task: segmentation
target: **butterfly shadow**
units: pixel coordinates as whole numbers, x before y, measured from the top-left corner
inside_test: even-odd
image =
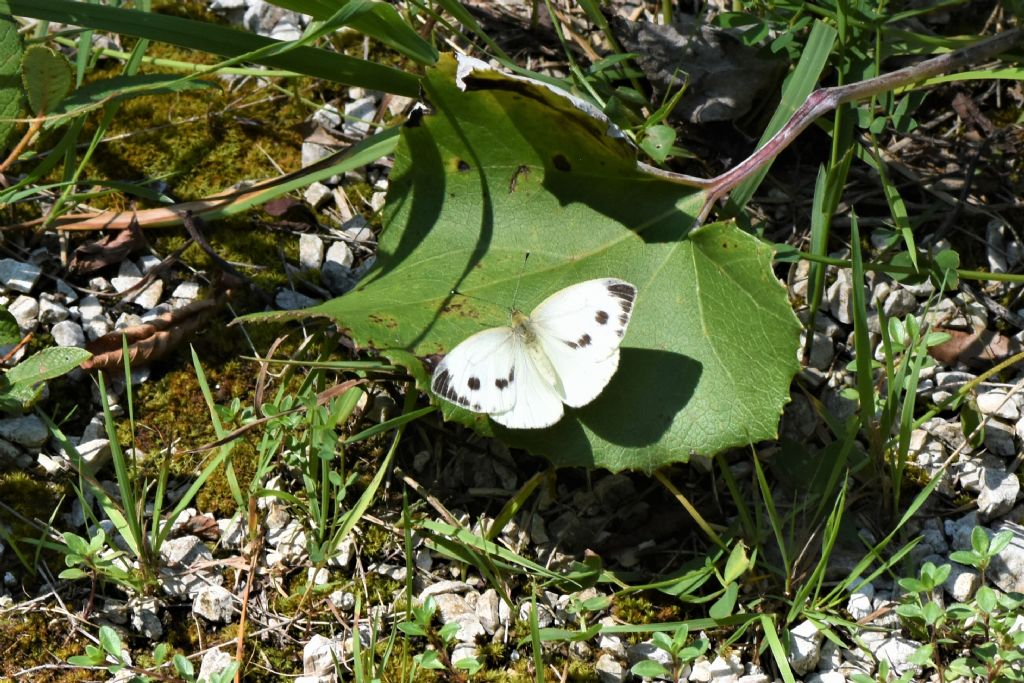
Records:
[[[595,448],[606,450],[610,448],[619,451],[618,460],[627,468],[650,469],[650,455],[643,452],[669,437],[679,413],[691,399],[702,374],[702,364],[688,356],[668,351],[633,348],[621,348],[619,367],[614,377],[597,399],[580,409],[569,409],[565,418],[552,428],[543,430],[500,430],[501,437],[513,444],[547,456],[558,466],[592,466],[596,464]]]

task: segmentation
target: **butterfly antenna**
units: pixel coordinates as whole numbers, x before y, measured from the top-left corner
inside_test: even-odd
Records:
[[[515,308],[518,297],[518,294],[523,275],[524,274],[527,261],[530,255],[530,252],[526,252],[517,281],[517,282],[512,301],[512,310],[516,310]]]

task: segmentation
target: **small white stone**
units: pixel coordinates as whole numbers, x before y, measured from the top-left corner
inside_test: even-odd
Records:
[[[980,586],[981,580],[979,572],[973,568],[951,562],[951,571],[944,584],[944,588],[951,597],[958,602],[965,602],[971,598]]]
[[[342,123],[342,116],[337,107],[333,104],[326,104],[315,112],[312,117],[313,121],[324,128],[331,129],[335,129],[340,127]]]
[[[84,347],[86,343],[85,334],[81,326],[77,323],[70,320],[64,320],[54,325],[51,329],[51,335],[58,346],[65,347]]]
[[[34,298],[26,295],[20,295],[8,306],[8,310],[17,322],[23,334],[35,329],[38,323],[39,305],[38,301]]]
[[[810,620],[805,620],[793,628],[790,633],[791,637],[789,650],[787,658],[794,671],[798,674],[803,675],[815,668],[820,658],[822,634]]]
[[[109,440],[105,438],[99,438],[87,442],[79,443],[75,448],[82,460],[82,471],[89,476],[94,476],[106,463],[110,461],[112,454]]]
[[[307,233],[300,235],[299,241],[299,264],[301,268],[309,270],[319,270],[324,258],[324,247],[322,239],[316,235]]]
[[[29,293],[41,275],[41,269],[35,264],[21,262],[10,258],[0,259],[0,284],[5,290],[25,293]]]
[[[131,299],[133,302],[146,309],[150,309],[154,307],[158,304],[163,293],[163,281],[159,279],[154,279]]]
[[[105,316],[89,318],[83,322],[83,328],[88,339],[92,341],[111,332],[112,328],[112,322]]]
[[[369,244],[375,241],[374,235],[365,217],[361,215],[357,215],[344,223],[341,227],[343,235],[350,241],[362,244]]]
[[[305,200],[312,208],[317,209],[326,202],[329,198],[333,197],[332,191],[326,186],[319,182],[315,182],[306,188],[303,195]]]
[[[343,132],[350,137],[363,137],[369,133],[371,125],[370,121],[374,118],[377,108],[376,98],[367,96],[345,104],[344,109],[346,119],[342,127]]]
[[[601,683],[623,683],[627,678],[628,672],[616,658],[609,654],[605,653],[600,656],[595,666],[595,670]]]
[[[55,300],[52,294],[45,293],[40,296],[39,303],[39,311],[38,318],[40,323],[45,324],[53,324],[67,319],[70,315],[70,311],[61,303]]]
[[[171,295],[175,299],[179,299],[191,301],[196,299],[199,297],[200,289],[200,284],[193,282],[183,282],[175,287]]]
[[[335,672],[335,661],[343,661],[351,647],[347,647],[345,642],[328,638],[316,633],[306,644],[303,649],[303,670],[305,675],[320,675]]]
[[[211,680],[213,676],[222,672],[234,661],[233,656],[224,650],[214,648],[207,651],[202,658],[199,672],[196,680],[207,681]]]
[[[862,619],[870,614],[873,610],[872,603],[875,593],[874,586],[870,583],[861,583],[851,594],[847,604],[847,610],[853,619],[858,620]]]
[[[1021,417],[1019,408],[1013,397],[1007,398],[1007,392],[1002,390],[991,390],[978,395],[976,400],[978,409],[983,415],[990,415],[1001,418],[1008,421],[1016,421]]]
[[[890,318],[901,318],[915,311],[917,307],[917,299],[913,294],[905,289],[898,288],[891,291],[886,298],[882,309],[884,314]]]
[[[137,259],[138,270],[144,275],[148,274],[162,262],[162,260],[156,256],[151,254],[145,254]]]
[[[97,276],[90,279],[88,283],[90,289],[94,291],[103,292],[109,292],[113,290],[112,283],[104,277],[100,276]]]
[[[78,308],[80,317],[83,322],[106,315],[104,307],[97,297],[89,295],[81,299]]]
[[[234,596],[230,591],[220,586],[203,586],[195,594],[192,605],[192,612],[210,621],[217,622],[229,622],[234,616]]]

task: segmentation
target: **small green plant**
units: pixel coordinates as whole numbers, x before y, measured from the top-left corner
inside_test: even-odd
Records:
[[[635,675],[650,678],[667,678],[673,681],[682,680],[683,671],[686,666],[707,651],[710,644],[708,640],[699,638],[689,645],[689,627],[684,625],[671,634],[660,631],[653,633],[651,640],[654,646],[668,654],[671,660],[671,667],[666,667],[661,663],[652,659],[641,661],[631,667],[630,671]]]
[[[64,558],[68,568],[62,571],[59,576],[63,579],[72,580],[83,578],[90,578],[94,587],[99,580],[109,580],[140,592],[143,587],[134,574],[126,569],[125,552],[108,547],[105,531],[97,526],[91,538],[85,538],[70,532],[62,533]]]
[[[167,680],[167,676],[158,670],[171,666],[178,677],[188,683],[229,683],[233,680],[238,667],[237,662],[232,662],[220,672],[198,681],[191,661],[181,654],[175,654],[169,658],[170,648],[167,643],[159,643],[154,649],[152,654],[154,663],[151,669],[141,669],[132,665],[118,633],[110,626],[102,626],[99,631],[97,645],[86,645],[86,654],[70,657],[67,662],[75,666],[103,668],[112,675],[127,671],[133,674],[127,683],[150,683],[154,681]]]
[[[71,347],[51,347],[38,352],[24,359],[12,368],[0,375],[0,412],[9,413],[22,412],[29,408],[39,399],[45,381],[62,375],[72,370],[91,357],[90,353],[82,349]],[[22,339],[17,322],[5,307],[0,307],[0,345],[17,344]]]
[[[945,606],[940,602],[942,587],[953,568],[948,564],[938,566],[926,561],[917,577],[900,579],[899,585],[906,593],[896,610],[913,637],[919,638],[924,643],[914,654],[910,661],[917,666],[936,669],[942,681],[960,678],[977,681],[1000,682],[1024,680],[1024,630],[1018,625],[1024,596],[1004,594],[985,585],[981,586],[970,601]],[[1001,532],[990,539],[984,528],[976,527],[972,532],[972,550],[953,552],[951,559],[976,568],[983,576],[991,561],[1012,539],[1011,532]],[[852,678],[857,683],[866,683],[874,679],[858,674]],[[878,680],[888,680],[887,675],[880,670]]]
[[[437,606],[431,595],[422,604],[411,609],[411,620],[398,623],[398,629],[407,635],[426,638],[431,648],[413,657],[415,667],[427,670],[448,671],[454,680],[464,681],[476,674],[484,664],[477,658],[464,658],[457,661],[451,661],[449,650],[456,644],[456,636],[461,624],[454,622],[443,625],[440,629],[435,629],[432,622]]]

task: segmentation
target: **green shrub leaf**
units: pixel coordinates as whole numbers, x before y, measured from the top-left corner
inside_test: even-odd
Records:
[[[22,336],[19,325],[14,317],[5,306],[0,306],[0,345],[16,344],[21,340]]]
[[[62,55],[44,45],[33,45],[26,49],[22,62],[22,78],[30,110],[37,115],[43,115],[52,111],[69,92],[72,84],[72,74],[70,65]]]
[[[23,47],[17,24],[9,16],[0,15],[0,150],[3,150],[17,125],[14,120],[18,117],[21,111],[23,99],[22,89],[17,77],[20,71]]]
[[[424,79],[424,88],[438,113],[413,119],[403,130],[391,179],[377,266],[354,292],[291,316],[322,315],[336,320],[360,346],[377,348],[385,357],[408,368],[425,390],[430,380],[422,358],[446,352],[478,330],[507,324],[510,305],[528,312],[547,296],[571,284],[597,277],[621,277],[640,289],[616,376],[596,400],[545,430],[509,430],[490,424],[488,418],[442,402],[443,415],[547,457],[557,465],[649,470],[699,454],[773,437],[796,364],[799,325],[771,268],[772,248],[729,224],[714,224],[690,231],[705,197],[700,191],[656,178],[637,169],[635,147],[608,132],[608,125],[539,83],[488,72],[474,72],[463,91],[455,84],[455,63],[448,57]]]

